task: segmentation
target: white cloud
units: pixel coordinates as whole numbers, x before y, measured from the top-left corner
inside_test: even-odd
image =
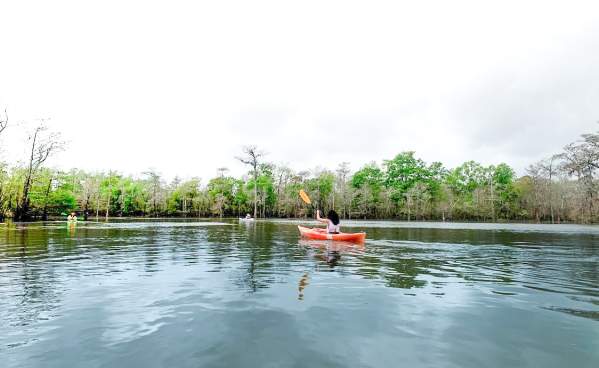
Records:
[[[340,161],[349,161],[357,168],[366,162],[388,158],[409,148],[428,161],[439,160],[451,166],[472,158],[487,163],[506,161],[520,170],[531,162],[558,149],[583,132],[596,130],[599,108],[595,101],[599,91],[598,36],[599,6],[590,1],[559,2],[537,1],[484,2],[480,1],[376,1],[362,2],[340,1],[289,2],[281,1],[158,2],[138,1],[86,4],[80,1],[28,2],[3,3],[1,10],[0,106],[6,106],[12,118],[31,121],[40,117],[51,117],[52,125],[70,141],[69,149],[54,161],[59,166],[92,169],[116,169],[133,174],[152,166],[168,175],[211,177],[217,167],[228,166],[235,175],[246,170],[234,160],[243,144],[256,143],[269,153],[269,160],[288,163],[297,169],[325,166],[333,169]],[[22,141],[14,129],[4,136],[10,157],[20,156]]]

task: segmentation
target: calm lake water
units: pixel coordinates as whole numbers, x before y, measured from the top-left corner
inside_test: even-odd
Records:
[[[305,367],[599,367],[599,227],[568,225],[519,225],[370,222],[345,222],[345,231],[366,230],[368,239],[363,247],[333,242],[300,240],[295,221],[258,221],[253,224],[207,221],[180,222],[142,221],[138,222],[80,223],[73,227],[63,223],[0,224],[0,367]]]

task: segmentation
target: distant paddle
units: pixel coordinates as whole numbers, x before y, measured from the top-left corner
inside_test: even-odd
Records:
[[[306,192],[302,189],[299,192],[299,194],[301,198],[306,204],[310,205],[311,203],[311,201],[309,197]]]

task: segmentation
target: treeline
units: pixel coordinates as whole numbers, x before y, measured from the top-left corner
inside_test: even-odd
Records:
[[[124,176],[116,172],[92,173],[80,170],[58,171],[43,166],[44,161],[61,147],[55,136],[40,128],[30,138],[31,154],[26,165],[16,166],[0,165],[0,216],[23,220],[61,215],[74,211],[83,217],[144,216],[154,217],[169,216],[192,217],[219,216],[241,216],[252,212],[258,217],[301,217],[311,215],[312,208],[305,205],[298,196],[299,190],[304,188],[321,209],[335,209],[346,219],[368,219],[505,221],[568,222],[590,223],[598,220],[595,208],[597,204],[597,171],[599,167],[599,134],[585,134],[581,140],[566,146],[562,152],[529,167],[525,176],[518,177],[508,164],[485,166],[472,160],[450,170],[438,162],[427,163],[417,157],[414,152],[403,152],[381,164],[371,163],[352,173],[347,162],[332,170],[295,171],[288,167],[266,162],[266,156],[254,147],[246,147],[238,160],[248,165],[249,173],[241,178],[231,177],[225,168],[219,169],[216,177],[206,181],[196,178],[185,180],[176,178],[168,183],[157,171],[146,171],[138,177]]]

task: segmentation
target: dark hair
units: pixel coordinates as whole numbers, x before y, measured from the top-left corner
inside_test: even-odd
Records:
[[[334,210],[330,210],[327,215],[327,218],[332,221],[334,225],[338,225],[340,221],[339,216]]]

